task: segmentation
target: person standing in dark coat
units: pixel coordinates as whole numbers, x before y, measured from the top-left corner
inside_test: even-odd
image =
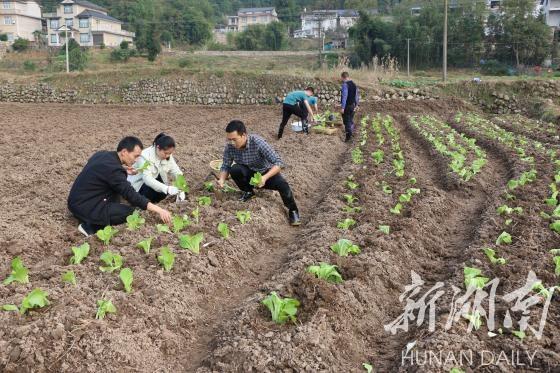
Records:
[[[341,112],[346,134],[345,141],[347,142],[351,140],[354,128],[354,115],[357,110],[359,103],[359,93],[358,88],[349,76],[349,72],[343,72],[341,75],[342,80],[341,99]]]
[[[141,141],[135,137],[130,136],[122,139],[117,146],[117,151],[99,151],[92,156],[76,179],[70,191],[68,198],[68,209],[80,222],[78,230],[87,237],[108,225],[116,225],[123,224],[128,216],[137,208],[157,213],[164,223],[171,223],[171,213],[149,202],[147,198],[139,194],[127,180],[127,174],[135,174],[136,172],[132,167],[140,155],[143,148]],[[131,206],[120,203],[121,197],[128,201]]]

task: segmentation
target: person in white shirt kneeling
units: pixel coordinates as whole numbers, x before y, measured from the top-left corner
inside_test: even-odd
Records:
[[[134,175],[129,176],[129,181],[137,192],[145,197],[153,203],[157,203],[169,196],[177,196],[177,201],[185,200],[185,194],[176,187],[172,185],[172,180],[176,179],[178,175],[183,175],[172,154],[175,150],[176,146],[175,140],[171,137],[162,132],[154,140],[152,145],[142,151],[141,156],[134,166],[135,171],[143,168],[144,164],[148,161],[148,166]]]

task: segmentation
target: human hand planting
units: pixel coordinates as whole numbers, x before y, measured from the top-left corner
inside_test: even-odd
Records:
[[[173,186],[168,186],[167,194],[173,196],[179,194],[179,189],[177,187]]]

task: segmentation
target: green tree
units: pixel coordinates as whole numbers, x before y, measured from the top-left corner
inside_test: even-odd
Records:
[[[13,50],[19,52],[27,50],[29,47],[29,40],[21,38],[19,38],[15,40],[12,45]]]
[[[271,50],[275,51],[284,49],[287,44],[287,36],[285,26],[280,22],[274,22],[267,25],[265,28],[263,36],[263,45],[267,50]]]

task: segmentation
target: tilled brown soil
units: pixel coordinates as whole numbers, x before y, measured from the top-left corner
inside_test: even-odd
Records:
[[[446,161],[427,149],[406,123],[407,115],[425,112],[446,117],[464,106],[456,101],[391,101],[363,107],[361,114],[385,113],[395,116],[406,163],[405,178],[395,178],[388,163],[374,168],[369,153],[376,149],[370,140],[364,151],[365,166],[352,165],[349,148],[336,136],[290,134],[279,142],[272,140],[279,116],[278,108],[126,107],[0,105],[4,131],[0,147],[5,162],[0,187],[5,212],[0,219],[0,249],[1,278],[9,273],[9,261],[18,254],[31,270],[30,285],[0,286],[0,304],[19,303],[26,292],[38,286],[50,292],[51,306],[23,317],[8,312],[0,313],[0,371],[36,371],[361,372],[364,361],[372,364],[377,372],[406,371],[449,371],[454,365],[402,365],[401,352],[411,340],[423,349],[458,351],[462,349],[489,350],[531,348],[538,351],[534,371],[554,371],[560,362],[554,336],[559,330],[557,298],[550,310],[544,340],[527,339],[524,346],[512,338],[490,339],[483,330],[467,334],[464,322],[444,333],[439,322],[434,333],[429,333],[426,325],[393,335],[383,329],[404,311],[399,298],[414,271],[426,281],[424,292],[439,281],[461,287],[463,265],[477,265],[487,276],[500,276],[510,288],[519,286],[527,272],[524,260],[538,273],[551,265],[537,264],[554,238],[541,228],[532,235],[532,214],[516,223],[514,253],[506,267],[489,267],[479,247],[499,233],[494,212],[507,179],[519,172],[510,153],[489,142],[478,143],[488,151],[488,165],[470,183],[451,182]],[[123,226],[109,248],[121,253],[134,272],[133,294],[125,294],[116,275],[100,273],[98,257],[105,248],[93,237],[91,255],[81,266],[72,266],[78,276],[78,286],[62,285],[59,275],[69,268],[70,247],[83,242],[64,206],[69,187],[87,158],[97,149],[112,148],[123,134],[136,134],[148,143],[161,129],[170,132],[179,143],[176,156],[195,190],[184,204],[163,203],[177,213],[188,213],[196,206],[196,197],[206,194],[198,188],[209,172],[208,161],[219,158],[224,143],[223,126],[232,118],[244,119],[254,131],[269,139],[289,165],[285,174],[294,189],[305,223],[298,229],[288,227],[279,196],[265,191],[247,205],[238,202],[235,195],[213,196],[212,206],[201,208],[201,223],[187,228],[186,233],[205,232],[205,246],[198,256],[180,249],[173,235],[161,235],[149,256],[134,246],[140,240],[154,235],[155,218],[150,216],[141,231],[129,232]],[[270,290],[301,300],[297,324],[275,325],[260,302]],[[346,233],[335,226],[349,214],[343,212],[346,176],[352,174],[361,186],[355,193],[363,212],[351,215],[359,224]],[[332,286],[305,273],[307,266],[323,261],[337,264],[346,282]],[[388,212],[414,176],[421,192],[399,217]],[[338,258],[328,247],[344,236],[363,248],[360,256]],[[155,258],[157,247],[169,243],[178,255],[172,272],[164,274]],[[101,321],[95,321],[95,302],[103,297],[113,300],[119,312]],[[233,236],[224,242],[215,229],[220,220],[229,223]],[[254,217],[246,226],[237,223],[234,212],[247,208]],[[519,371],[524,369],[503,364],[483,367],[482,371]],[[391,195],[382,193],[379,181],[387,181],[395,192]],[[377,231],[380,224],[391,225],[390,236]],[[543,188],[540,183],[534,198],[542,199]],[[519,198],[530,201],[530,189]],[[438,318],[450,310],[438,307]],[[384,144],[385,154],[391,154],[391,144]],[[476,365],[462,369],[476,371]],[[530,255],[540,250],[541,256]]]

